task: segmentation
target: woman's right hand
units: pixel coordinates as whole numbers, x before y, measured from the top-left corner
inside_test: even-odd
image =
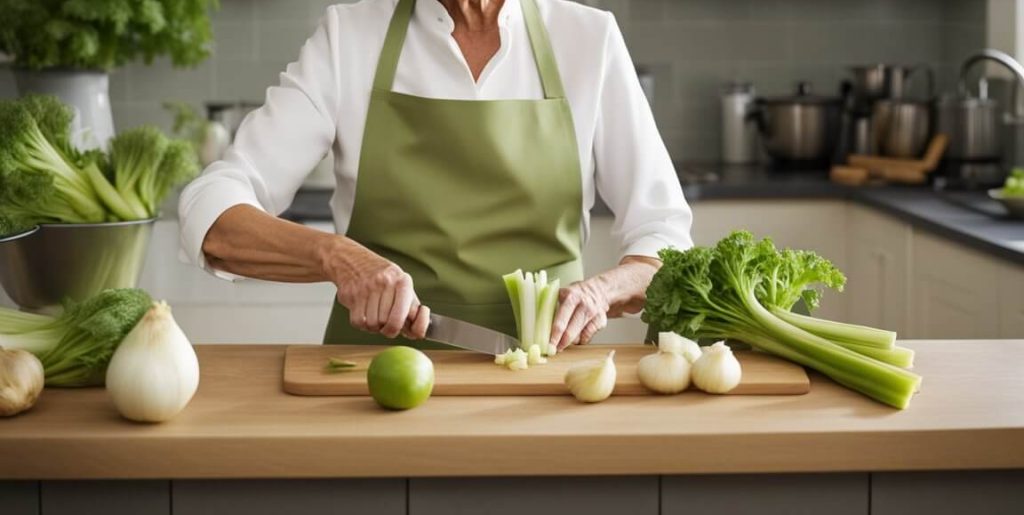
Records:
[[[340,303],[349,310],[351,327],[369,332],[381,334],[389,338],[395,338],[400,334],[410,339],[421,339],[425,337],[430,317],[430,308],[421,304],[415,293],[412,278],[397,265],[361,246],[347,249],[334,266],[328,267],[329,275],[338,288],[337,298]]]

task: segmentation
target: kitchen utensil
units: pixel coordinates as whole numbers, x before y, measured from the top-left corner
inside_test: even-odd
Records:
[[[723,88],[721,94],[722,134],[722,162],[729,164],[747,164],[756,162],[758,149],[757,144],[757,129],[747,122],[747,117],[753,109],[755,91],[751,83],[730,83]]]
[[[517,339],[503,333],[478,325],[434,313],[430,315],[430,322],[426,335],[427,340],[443,343],[465,349],[488,354],[493,356],[518,347],[519,343]]]
[[[41,312],[52,311],[68,298],[79,300],[89,297],[106,288],[135,287],[144,262],[148,243],[155,219],[137,221],[94,224],[43,224],[33,233],[0,241],[0,283],[11,300],[25,310]]]
[[[871,177],[868,169],[862,167],[843,165],[834,165],[830,171],[830,180],[837,183],[852,186],[859,186],[867,183]]]
[[[755,99],[755,108],[748,117],[756,123],[760,133],[764,147],[771,158],[780,161],[827,161],[832,154],[838,135],[841,101],[837,98],[812,95],[808,82],[802,82],[797,85],[796,94],[791,96]]]
[[[874,100],[886,97],[888,93],[887,66],[883,64],[874,64],[870,65],[853,66],[848,69],[853,78],[853,92],[856,97],[870,102]]]
[[[1013,218],[1024,219],[1024,197],[1010,197],[1004,196],[1001,188],[996,188],[988,190],[989,197],[1001,203],[1005,208],[1009,216]]]
[[[639,383],[635,369],[639,359],[656,351],[654,347],[637,344],[613,345],[594,344],[586,346],[575,346],[549,359],[549,363],[516,372],[496,366],[492,358],[478,353],[455,350],[425,350],[434,363],[435,375],[433,396],[570,395],[562,381],[566,371],[577,362],[604,358],[610,350],[616,350],[617,381],[613,395],[645,395],[651,393]],[[318,345],[288,346],[284,361],[283,390],[288,393],[298,395],[313,395],[368,396],[365,370],[373,356],[383,349],[377,346]],[[807,393],[811,387],[803,367],[767,354],[753,351],[735,351],[743,370],[742,383],[729,394],[748,395],[794,395]],[[357,363],[353,371],[331,373],[324,371],[329,357],[336,357]]]
[[[877,139],[877,148],[883,156],[902,158],[914,158],[919,157],[929,139],[931,128],[932,103],[927,101],[919,101],[884,99],[875,101],[872,116],[873,133]]]
[[[995,101],[984,96],[975,97],[963,96],[944,96],[938,101],[936,131],[948,135],[951,143],[945,157],[958,161],[975,161],[998,160],[1000,156],[999,120],[1000,116],[999,107]],[[981,80],[980,95],[985,95],[984,79]]]
[[[913,159],[891,158],[856,154],[849,156],[849,165],[867,169],[876,177],[895,182],[918,184],[925,182],[927,173],[936,169],[948,144],[948,138],[943,134],[938,134],[933,137],[921,159]]]
[[[922,64],[911,66],[905,66],[881,64],[866,65],[849,67],[848,70],[853,78],[854,94],[860,100],[868,104],[881,99],[900,99],[907,96],[910,88],[912,78],[922,72],[926,74],[928,87],[928,98],[934,97],[934,72],[929,66]]]

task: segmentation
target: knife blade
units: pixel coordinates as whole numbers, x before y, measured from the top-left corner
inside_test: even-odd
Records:
[[[469,350],[493,355],[502,354],[519,346],[518,340],[506,334],[481,326],[460,320],[432,313],[425,339],[450,345]]]

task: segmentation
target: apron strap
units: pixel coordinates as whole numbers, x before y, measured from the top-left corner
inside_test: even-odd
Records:
[[[415,5],[415,0],[400,0],[391,19],[377,66],[373,87],[378,90],[390,91],[393,84],[401,51],[405,41],[408,27]]]
[[[521,0],[523,15],[546,99],[563,98],[565,95],[559,71],[550,42],[548,33],[543,23],[535,0]],[[400,0],[390,22],[380,57],[378,62],[373,85],[374,89],[390,91],[393,85],[402,48],[406,38],[408,26],[414,11],[416,0]]]
[[[534,57],[542,83],[546,99],[564,98],[565,94],[559,71],[550,42],[549,35],[543,23],[535,0],[521,0],[523,14],[533,51]]]

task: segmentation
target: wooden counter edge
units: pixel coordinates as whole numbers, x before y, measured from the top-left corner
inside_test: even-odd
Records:
[[[1024,469],[1024,429],[966,429],[916,432],[812,433],[675,436],[671,435],[550,437],[525,445],[514,436],[440,437],[406,438],[384,441],[363,437],[259,438],[216,439],[210,438],[117,441],[101,439],[63,441],[26,439],[15,442],[0,441],[0,479],[130,479],[415,477],[474,476],[629,475],[644,475],[1006,469]],[[78,462],[67,462],[67,456],[75,456]]]

